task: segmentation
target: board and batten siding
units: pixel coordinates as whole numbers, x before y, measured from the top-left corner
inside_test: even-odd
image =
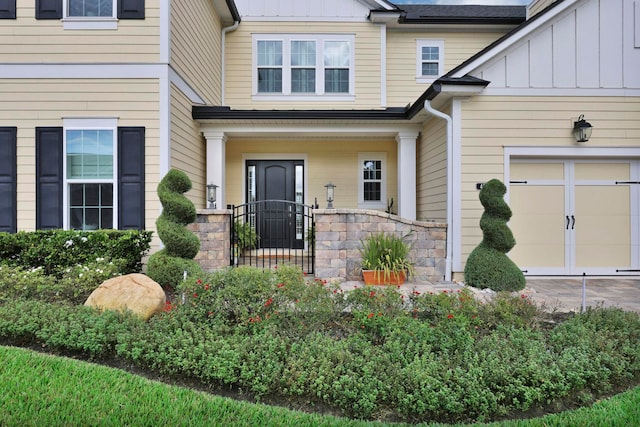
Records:
[[[358,153],[385,152],[386,156],[387,197],[397,201],[397,166],[396,141],[392,138],[328,138],[324,137],[310,138],[263,139],[253,138],[232,138],[226,144],[226,191],[228,203],[237,204],[244,203],[243,170],[245,166],[244,160],[253,159],[260,160],[265,159],[282,160],[283,158],[292,159],[292,154],[300,155],[300,160],[306,160],[305,167],[306,178],[305,187],[305,204],[312,204],[317,196],[319,207],[326,207],[326,184],[330,181],[336,185],[334,206],[338,208],[357,209],[359,174],[362,169],[358,161]]]
[[[191,101],[178,89],[172,84],[171,89],[171,103],[170,158],[170,167],[186,172],[192,182],[192,189],[184,195],[191,200],[197,208],[205,208],[206,168],[206,145],[198,124],[191,118]]]
[[[447,146],[446,123],[443,119],[430,118],[422,129],[421,137],[418,143],[416,164],[417,176],[417,192],[416,197],[417,219],[425,221],[446,222],[447,216]]]
[[[462,121],[461,183],[462,239],[462,257],[464,261],[482,238],[479,222],[483,209],[479,201],[476,183],[486,182],[493,178],[504,179],[504,146],[526,146],[573,147],[577,145],[572,135],[572,127],[579,114],[584,114],[585,118],[593,127],[592,137],[585,145],[591,147],[637,147],[640,143],[640,97],[502,97],[476,96],[463,104]]]
[[[239,29],[226,35],[226,51],[225,103],[235,109],[323,109],[380,108],[381,104],[380,98],[381,76],[380,68],[381,54],[381,33],[379,28],[369,23],[339,22],[243,22]],[[295,34],[336,34],[355,35],[355,76],[355,101],[337,101],[331,97],[318,96],[309,101],[296,100],[295,95],[287,98],[276,96],[272,98],[263,96],[261,100],[252,100],[253,80],[252,35],[257,33],[272,34],[280,33]]]
[[[423,92],[428,88],[431,83],[420,83],[416,81],[417,75],[417,64],[419,60],[417,49],[417,40],[440,40],[444,42],[444,73],[449,71],[503,35],[505,32],[462,32],[458,33],[448,32],[406,32],[388,31],[387,36],[387,102],[389,106],[403,106],[413,102]]]
[[[198,94],[208,105],[219,105],[221,101],[221,35],[222,27],[221,22],[210,0],[192,0],[187,2],[183,1],[171,1],[171,66]]]
[[[158,80],[132,79],[121,80],[111,79],[98,80],[52,79],[41,80],[21,79],[0,79],[0,126],[17,126],[17,226],[18,230],[33,231],[36,223],[35,204],[36,197],[35,128],[46,126],[62,126],[64,117],[84,118],[99,117],[118,117],[118,126],[145,126],[145,176],[145,202],[146,208],[145,221],[147,229],[153,230],[160,208],[156,193],[159,173],[159,116]]]
[[[35,20],[35,0],[16,0],[16,20],[2,20],[0,27],[0,59],[4,63],[158,63],[160,56],[160,7],[159,0],[145,0],[145,20],[119,20],[117,30],[64,30],[61,20]]]

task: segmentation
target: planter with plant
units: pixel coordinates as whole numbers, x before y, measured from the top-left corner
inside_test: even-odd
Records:
[[[400,237],[393,234],[377,233],[370,236],[362,242],[362,246],[360,252],[362,259],[361,265],[365,284],[386,284],[395,285],[404,283],[407,277],[412,277],[414,274],[413,264],[409,261],[409,254],[413,246],[405,240],[407,236]]]

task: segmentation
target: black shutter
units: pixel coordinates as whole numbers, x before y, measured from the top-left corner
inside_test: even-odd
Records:
[[[15,233],[17,230],[17,206],[16,183],[17,176],[16,171],[16,163],[17,127],[0,127],[0,232],[6,232]]]
[[[118,0],[117,11],[117,17],[120,19],[145,19],[145,4],[144,0]]]
[[[62,19],[62,0],[36,0],[36,10],[35,15],[36,19]]]
[[[144,153],[145,137],[145,127],[118,127],[118,217],[119,229],[134,229],[143,230],[145,226],[144,218],[145,214],[144,202],[145,194],[145,157]]]
[[[16,19],[16,0],[0,0],[0,19]]]
[[[41,127],[36,129],[36,229],[54,229],[63,227],[63,208],[62,204],[63,194],[63,127]]]

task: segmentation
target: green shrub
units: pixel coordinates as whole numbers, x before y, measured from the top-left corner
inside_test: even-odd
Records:
[[[497,291],[517,291],[525,288],[525,279],[523,273],[513,261],[505,254],[512,249],[516,242],[507,224],[512,214],[508,205],[504,202],[503,197],[506,192],[506,188],[502,182],[496,179],[492,179],[484,185],[479,195],[480,200],[485,210],[479,223],[483,233],[483,241],[470,253],[465,266],[465,281],[467,285],[483,289],[488,288]]]
[[[234,232],[234,241],[237,245],[238,249],[241,251],[248,249],[254,249],[257,247],[258,237],[256,230],[249,222],[245,222],[237,220],[234,223],[233,234]]]
[[[190,180],[184,172],[171,169],[160,182],[157,189],[158,195],[163,207],[162,214],[157,218],[156,225],[158,234],[165,247],[150,256],[147,268],[147,274],[160,285],[173,289],[183,280],[184,271],[194,273],[200,270],[198,264],[192,260],[198,253],[200,246],[199,238],[193,233],[186,229],[186,225],[195,221],[196,217],[195,205],[182,194],[191,189],[192,185]]]
[[[32,232],[21,231],[14,234],[0,233],[0,264],[19,267],[27,269],[43,268],[44,274],[62,277],[68,268],[95,261],[96,256],[117,262],[121,269],[120,273],[124,274],[140,272],[142,268],[142,259],[149,250],[152,232],[148,231],[126,230],[104,230],[88,231],[66,230],[39,230]]]

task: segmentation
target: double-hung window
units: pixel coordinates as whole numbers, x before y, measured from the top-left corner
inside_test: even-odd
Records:
[[[421,39],[417,41],[417,59],[416,80],[420,83],[427,83],[432,82],[444,73],[444,42],[441,40],[427,40]]]
[[[115,119],[66,119],[64,125],[64,178],[65,182],[63,195],[67,228],[85,230],[117,228],[115,215],[116,209],[115,204],[117,188],[116,168],[117,126]]]
[[[318,97],[344,97],[353,95],[354,79],[353,35],[302,35],[280,34],[257,34],[253,36],[254,54],[254,95],[259,100],[262,96],[271,100],[275,96],[295,96],[298,100],[301,96]]]
[[[359,153],[358,157],[359,171],[359,208],[369,208],[378,209],[386,207],[386,153]]]

